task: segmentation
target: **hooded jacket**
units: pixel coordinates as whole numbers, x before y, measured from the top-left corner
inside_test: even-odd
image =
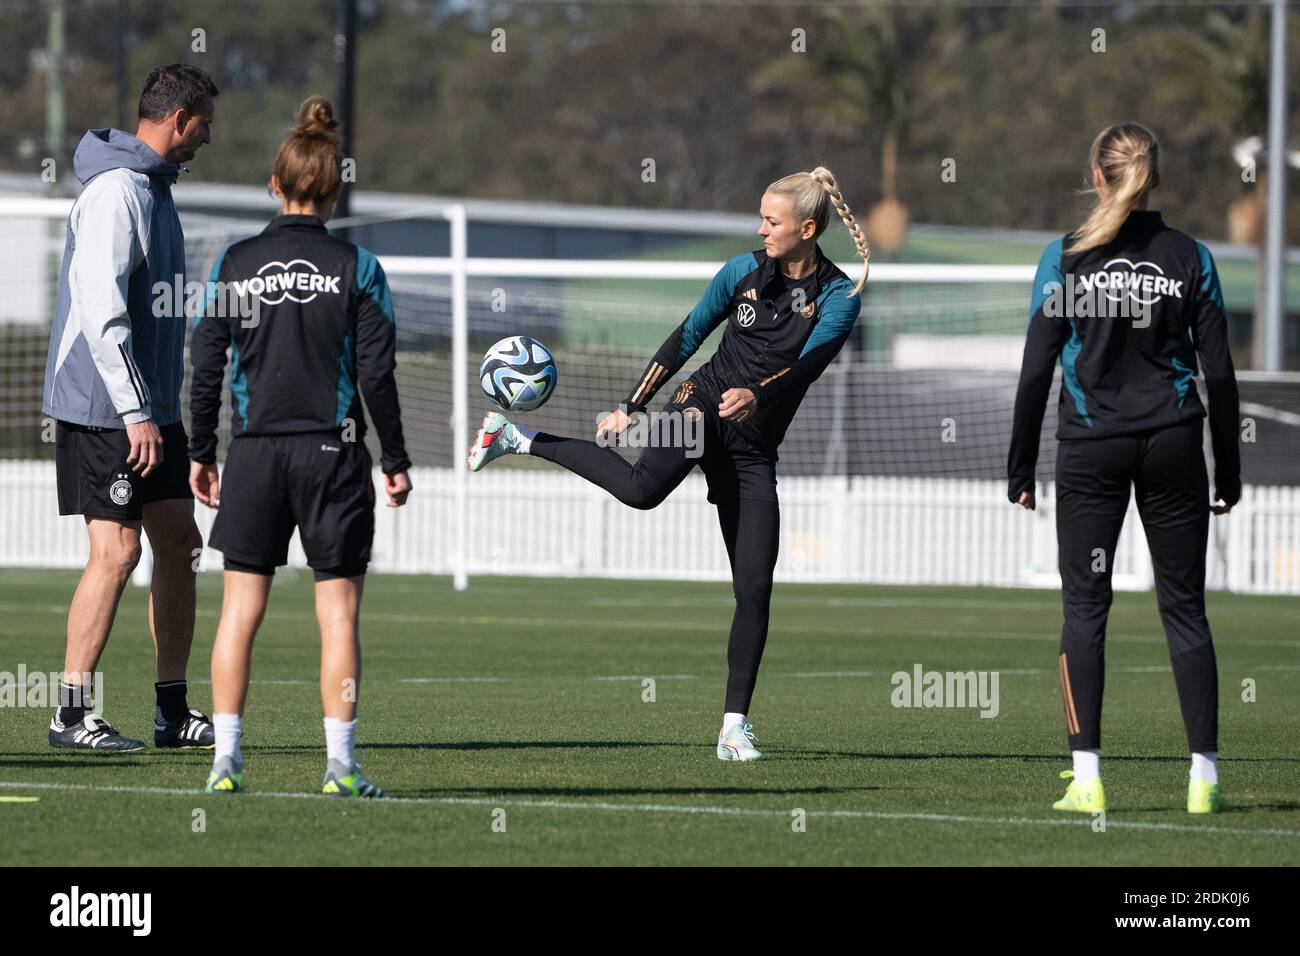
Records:
[[[172,314],[173,284],[183,291],[186,265],[183,234],[170,191],[181,169],[134,136],[117,129],[91,129],[85,134],[74,154],[74,169],[84,188],[70,213],[47,360],[42,407],[46,414],[69,423],[113,429],[150,419],[161,427],[179,422],[185,327],[184,314]],[[166,282],[167,295],[155,294],[154,285]]]

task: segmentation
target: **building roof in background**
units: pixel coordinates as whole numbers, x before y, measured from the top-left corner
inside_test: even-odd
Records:
[[[365,223],[411,219],[440,220],[449,205],[464,202],[471,221],[568,228],[651,231],[719,236],[748,235],[755,231],[755,216],[750,214],[704,211],[625,208],[543,202],[446,197],[380,192],[356,192],[352,198],[352,222]],[[242,214],[260,218],[273,214],[278,205],[263,187],[205,182],[185,182],[183,173],[175,195],[181,210],[208,213]],[[991,248],[1000,257],[987,259],[990,264],[1003,261],[1003,247],[1019,245],[1039,249],[1060,236],[1057,232],[989,227],[913,224],[909,232],[919,239],[973,243],[976,249]],[[46,196],[48,187],[38,176],[0,172],[0,195]],[[1255,249],[1248,245],[1206,241],[1216,258],[1247,261],[1255,259]],[[1288,249],[1287,262],[1300,265],[1300,246]]]

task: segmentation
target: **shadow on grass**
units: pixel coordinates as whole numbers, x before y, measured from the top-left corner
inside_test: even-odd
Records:
[[[385,742],[357,743],[356,749],[362,752],[383,751],[460,751],[535,749],[578,750],[589,749],[593,750],[643,748],[682,747],[699,748],[710,744],[689,743],[677,741],[656,742],[652,741],[527,741],[514,740],[510,741],[461,741],[439,742]],[[259,745],[242,747],[245,753],[256,754],[275,754],[316,753],[324,751],[324,745]]]
[[[529,750],[615,750],[673,748],[692,750],[712,750],[710,741],[546,740],[506,740],[502,741],[461,741],[357,742],[358,751],[463,752]],[[1069,754],[1039,754],[972,752],[873,752],[773,747],[762,748],[769,758],[778,761],[835,759],[895,761],[941,761],[992,760],[1069,764]],[[84,763],[94,765],[100,762],[127,763],[128,757],[105,754],[30,751],[0,754],[0,767],[35,767]],[[243,745],[245,754],[270,755],[316,755],[324,752],[323,743]],[[1152,755],[1104,754],[1105,762],[1184,763],[1190,759],[1187,755]],[[149,748],[144,753],[149,761],[157,763],[162,756],[210,758],[211,750],[194,749],[182,750]],[[1232,757],[1230,763],[1300,763],[1298,756]]]
[[[773,747],[764,749],[764,753],[780,759],[822,759],[833,758],[918,761],[933,760],[1008,760],[1036,762],[1070,763],[1069,754],[1046,755],[1038,754],[991,753],[938,753],[898,752],[892,753],[793,749],[789,750]],[[1107,762],[1115,761],[1161,763],[1187,763],[1191,758],[1186,755],[1175,756],[1165,755],[1121,755],[1103,754],[1103,760]],[[1232,757],[1230,763],[1300,763],[1300,757],[1267,757]]]
[[[1241,812],[1248,813],[1258,811],[1300,811],[1300,803],[1291,802],[1275,803],[1254,803],[1247,805],[1236,804],[1231,802],[1231,793],[1229,796],[1230,806],[1228,812]]]
[[[463,752],[532,750],[583,751],[678,748],[693,751],[712,751],[711,743],[693,741],[559,740],[511,740],[503,741],[445,741],[357,743],[360,752]],[[58,767],[191,765],[209,761],[213,751],[196,748],[183,750],[151,748],[128,755],[74,751],[35,751],[0,753],[0,769],[40,769]],[[903,761],[958,761],[981,760],[1069,764],[1068,754],[1038,754],[970,752],[873,752],[771,747],[764,749],[768,762],[846,760]],[[322,755],[324,744],[268,744],[243,747],[247,755]],[[1108,754],[1103,757],[1108,762],[1180,764],[1188,762],[1187,755],[1140,755]],[[1233,757],[1230,763],[1300,763],[1300,757],[1292,756]],[[1276,809],[1296,809],[1300,805],[1280,804]]]
[[[120,766],[139,767],[157,764],[152,761],[134,756],[129,757],[105,753],[93,754],[34,754],[0,755],[0,769],[46,769],[68,767],[89,767]]]
[[[549,797],[626,797],[673,796],[824,795],[856,794],[886,789],[882,787],[828,787],[824,786],[784,788],[728,787],[646,787],[624,788],[592,787],[458,787],[413,789],[401,788],[395,795],[399,797],[445,797],[468,796],[514,797],[526,796]],[[689,809],[691,804],[682,804],[683,808]]]

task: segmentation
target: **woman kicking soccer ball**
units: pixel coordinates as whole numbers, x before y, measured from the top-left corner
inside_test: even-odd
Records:
[[[856,284],[823,255],[816,239],[825,231],[833,207],[850,232],[859,255],[869,264],[869,248],[830,171],[821,167],[782,178],[768,186],[760,204],[762,249],[734,257],[716,274],[698,304],[664,342],[621,407],[599,422],[596,442],[547,434],[511,424],[500,413],[487,414],[467,458],[473,472],[504,454],[528,454],[547,459],[596,484],[633,508],[654,509],[699,463],[707,479],[709,501],[716,506],[731,565],[736,606],[728,646],[728,685],[716,753],[719,759],[743,761],[760,759],[748,714],[768,630],[769,608],[779,541],[779,513],[775,469],[778,449],[808,387],[822,374],[848,338],[857,319],[868,270]],[[629,427],[631,414],[642,412],[663,385],[672,379],[720,323],[728,323],[714,355],[682,383],[651,426],[656,432],[633,464],[605,444]],[[692,428],[704,446],[697,456],[698,443],[682,441],[683,428]]]

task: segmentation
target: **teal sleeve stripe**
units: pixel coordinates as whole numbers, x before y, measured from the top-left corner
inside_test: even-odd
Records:
[[[376,257],[368,249],[357,246],[357,273],[356,280],[359,292],[373,300],[380,308],[391,324],[395,325],[395,317],[392,304],[391,295],[385,274]]]
[[[816,348],[848,333],[853,327],[859,316],[861,305],[860,295],[844,295],[853,285],[846,279],[837,279],[825,288],[817,299],[817,324],[801,351],[801,358]]]
[[[353,330],[350,326],[345,334],[340,357],[340,366],[336,394],[336,426],[341,426],[346,418],[356,394],[355,350]]]
[[[1092,427],[1092,421],[1087,409],[1084,392],[1077,373],[1077,362],[1082,343],[1064,288],[1064,277],[1061,270],[1064,237],[1055,240],[1046,247],[1040,259],[1033,283],[1029,321],[1031,325],[1045,302],[1054,294],[1062,297],[1063,312],[1071,328],[1071,334],[1060,354],[1063,385],[1073,400],[1077,412],[1088,427]]]
[[[1194,367],[1195,359],[1185,356],[1175,355],[1171,361],[1176,374],[1174,384],[1178,406],[1182,409],[1195,376]],[[1185,339],[1178,344],[1178,352],[1188,351],[1183,346],[1190,346],[1190,340]]]
[[[249,395],[245,370],[241,367],[238,347],[238,343],[232,340],[231,345],[232,364],[231,377],[231,388],[235,398],[240,419],[245,429],[248,424],[248,413]]]
[[[1218,274],[1214,261],[1207,247],[1199,241],[1195,241],[1198,253],[1201,277],[1199,292],[1202,297],[1208,297],[1218,309],[1225,310],[1225,306]]]
[[[682,340],[679,349],[679,362],[683,362],[699,348],[727,307],[740,281],[757,267],[757,261],[752,252],[747,252],[730,259],[714,277],[703,295],[684,323]]]
[[[1056,289],[1063,289],[1064,281],[1060,266],[1063,247],[1063,238],[1058,238],[1047,246],[1040,259],[1033,283],[1029,320],[1031,324],[1034,316]],[[1056,293],[1063,295],[1063,291]]]
[[[1078,413],[1087,427],[1092,428],[1092,420],[1087,410],[1084,394],[1077,372],[1077,361],[1081,348],[1081,339],[1074,318],[1069,318],[1072,335],[1063,348],[1061,358],[1063,384],[1073,399]]]
[[[203,309],[195,318],[194,327],[197,328],[207,310],[218,297],[218,283],[222,266],[228,250],[223,249],[215,261],[209,277],[206,289]]]
[[[1198,255],[1200,278],[1198,289],[1198,305],[1207,301],[1221,313],[1226,313],[1219,276],[1211,253],[1203,243],[1194,239]],[[1195,350],[1190,337],[1178,343],[1177,355],[1173,359],[1172,363],[1176,373],[1174,383],[1178,404],[1180,409],[1193,386],[1196,364]]]

